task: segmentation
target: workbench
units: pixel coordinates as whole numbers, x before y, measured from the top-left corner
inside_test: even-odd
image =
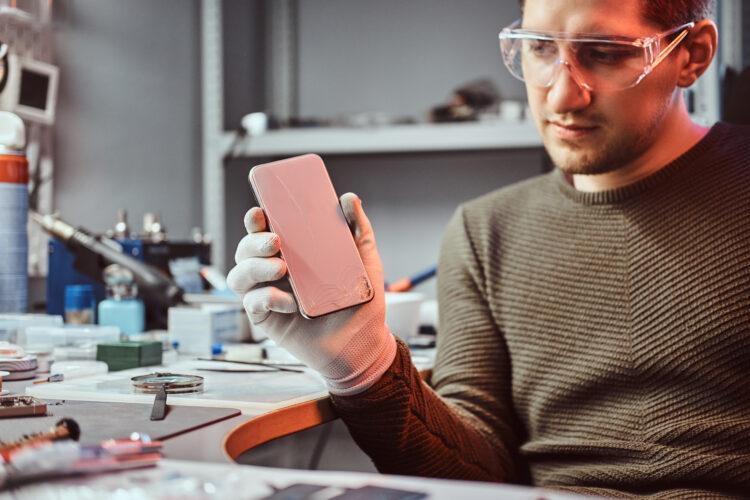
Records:
[[[236,402],[241,411],[226,411],[225,404],[232,408],[231,401],[218,400],[219,420],[162,438],[164,460],[155,468],[61,480],[24,487],[14,492],[14,498],[62,498],[60,491],[66,491],[67,498],[75,497],[80,489],[91,497],[91,489],[105,492],[119,485],[124,487],[145,481],[152,485],[169,484],[176,476],[210,484],[207,488],[219,495],[233,480],[243,485],[241,493],[233,486],[236,498],[260,498],[271,493],[273,489],[295,483],[322,484],[346,487],[361,485],[375,485],[425,493],[430,498],[456,498],[459,493],[475,498],[498,498],[527,499],[572,497],[531,488],[463,482],[391,477],[373,474],[295,470],[237,465],[234,461],[247,451],[272,440],[308,429],[336,419],[336,415],[322,381],[314,372],[306,370],[295,379],[293,374],[276,372],[275,382],[255,383],[257,374],[231,374],[237,378],[235,385],[257,386],[260,395],[266,395],[270,384],[277,384],[282,391],[285,386],[283,380],[308,380],[307,385],[291,384],[298,390],[293,397],[279,403],[260,402],[256,407],[245,396]],[[142,395],[145,401],[126,403],[116,401],[118,381],[140,371],[169,370],[171,366],[145,368],[112,373],[95,383],[84,380],[59,382],[57,387],[47,384],[34,384],[30,381],[6,382],[4,387],[14,393],[45,393],[77,396],[48,399],[48,412],[64,417],[66,409],[80,413],[82,404],[110,416],[100,425],[120,430],[110,437],[122,437],[124,420],[137,427],[135,415],[145,415],[154,395]],[[168,414],[166,420],[198,412],[199,406],[170,394],[167,403],[174,413]],[[109,401],[87,402],[86,389],[93,386],[106,388],[111,393],[101,398]],[[17,432],[27,432],[39,429],[34,419],[52,417],[27,417],[18,426]],[[206,391],[211,392],[210,381],[217,379],[207,372]],[[122,410],[122,405],[131,405],[125,409],[144,407],[135,412]],[[81,423],[83,440],[87,427]],[[88,415],[98,421],[103,418]],[[270,376],[266,371],[261,377]]]

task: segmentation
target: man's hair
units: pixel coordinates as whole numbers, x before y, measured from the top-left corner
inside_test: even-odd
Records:
[[[690,22],[697,21],[710,17],[713,9],[714,0],[641,0],[643,10],[643,14],[645,18],[654,22],[665,29],[673,28]],[[520,0],[522,11],[525,3],[525,0]]]

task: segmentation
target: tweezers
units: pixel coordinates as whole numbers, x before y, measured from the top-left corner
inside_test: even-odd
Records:
[[[248,361],[222,360],[209,358],[196,358],[197,360],[239,364],[247,365],[260,366],[268,368],[272,368],[273,370],[289,372],[298,373],[304,373],[304,370],[285,367],[274,364],[271,364],[260,361],[256,362]],[[205,370],[211,370],[210,368]],[[270,369],[265,371],[271,371]]]

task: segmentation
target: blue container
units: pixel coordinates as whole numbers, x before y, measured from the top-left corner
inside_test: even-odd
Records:
[[[143,332],[145,324],[145,308],[143,302],[137,298],[137,288],[131,271],[113,263],[105,268],[103,277],[107,287],[108,298],[99,304],[99,325],[118,326],[123,334],[128,335]]]
[[[99,325],[115,326],[119,327],[122,333],[128,335],[144,332],[145,322],[145,308],[143,302],[136,298],[109,298],[99,303],[98,310]]]
[[[96,299],[94,293],[94,288],[90,285],[69,285],[65,287],[65,319],[66,323],[75,324],[95,324]]]
[[[65,290],[67,286],[87,284],[92,286],[97,303],[106,298],[106,291],[104,285],[98,283],[74,269],[74,254],[68,251],[63,243],[51,237],[48,246],[48,271],[46,292],[47,314],[63,316],[65,311]]]
[[[27,259],[28,249],[27,226],[28,198],[28,165],[23,149],[25,141],[23,123],[19,117],[9,112],[0,112],[0,313],[25,313],[27,309]]]

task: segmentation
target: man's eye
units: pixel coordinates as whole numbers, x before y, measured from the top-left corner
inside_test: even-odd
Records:
[[[578,50],[578,57],[581,61],[585,61],[596,64],[615,65],[623,64],[631,59],[634,55],[634,51],[627,49],[595,46],[593,47],[584,47]]]
[[[546,41],[532,40],[527,45],[527,50],[535,56],[540,57],[545,57],[556,56],[557,50],[555,43],[550,41]]]

